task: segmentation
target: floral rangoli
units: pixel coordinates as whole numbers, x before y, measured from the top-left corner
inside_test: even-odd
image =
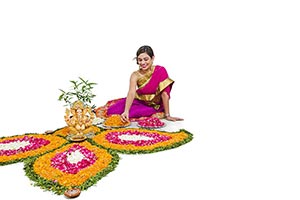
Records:
[[[106,130],[96,126],[91,126],[88,131],[95,133],[92,137],[88,137],[85,141],[79,142],[73,142],[68,139],[69,127],[65,127],[57,130],[50,134],[27,134],[4,137],[0,138],[0,165],[6,165],[18,162],[24,162],[24,169],[27,175],[34,183],[34,185],[59,195],[70,189],[75,189],[86,190],[106,175],[114,170],[118,163],[120,153],[129,154],[135,154],[152,153],[178,147],[192,140],[192,134],[183,129],[176,132],[169,132],[139,128],[123,128]]]

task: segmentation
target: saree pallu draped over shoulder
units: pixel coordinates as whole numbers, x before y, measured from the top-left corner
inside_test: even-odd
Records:
[[[138,85],[138,89],[137,89],[135,98],[139,100],[143,101],[148,105],[153,107],[158,110],[162,103],[160,94],[164,91],[166,91],[170,98],[170,93],[172,85],[173,85],[174,81],[168,77],[168,74],[165,68],[159,65],[155,66],[152,72],[147,77],[147,75],[139,79],[137,85]]]

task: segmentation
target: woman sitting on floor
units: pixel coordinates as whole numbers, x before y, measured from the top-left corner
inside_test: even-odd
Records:
[[[139,69],[131,74],[129,90],[126,98],[117,99],[110,101],[104,106],[96,109],[96,115],[99,117],[105,117],[109,116],[113,114],[120,114],[123,121],[127,121],[145,117],[155,116],[160,118],[165,117],[168,121],[173,121],[184,120],[181,118],[171,116],[169,106],[170,92],[174,81],[169,78],[166,69],[162,66],[156,65],[152,65],[155,57],[152,48],[149,46],[143,46],[138,49],[136,54],[136,58]]]

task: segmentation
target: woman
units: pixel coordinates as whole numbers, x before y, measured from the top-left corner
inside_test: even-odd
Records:
[[[108,116],[114,114],[121,114],[121,117],[124,122],[133,119],[144,117],[155,116],[159,116],[159,114],[163,113],[163,117],[170,121],[174,121],[183,120],[183,119],[176,117],[171,117],[170,112],[169,106],[170,92],[174,81],[169,78],[166,70],[164,67],[157,65],[152,65],[155,57],[152,48],[149,46],[143,46],[138,49],[136,54],[136,58],[139,69],[131,74],[129,90],[126,98],[109,101],[106,106],[98,108],[96,111],[97,115],[104,115]]]

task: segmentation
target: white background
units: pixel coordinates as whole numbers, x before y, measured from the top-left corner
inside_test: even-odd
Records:
[[[46,130],[59,128],[65,125],[63,117],[65,108],[57,99],[60,93],[58,89],[67,89],[70,85],[69,81],[82,77],[98,84],[94,91],[97,96],[94,101],[97,106],[101,106],[111,99],[126,96],[130,73],[138,68],[133,59],[138,48],[145,44],[152,46],[156,56],[155,63],[166,67],[170,76],[175,82],[171,95],[171,114],[185,119],[184,128],[194,134],[194,141],[175,149],[148,155],[120,155],[122,159],[116,169],[82,194],[78,199],[179,199],[212,200],[229,199],[233,200],[300,199],[300,138],[299,134],[300,110],[299,80],[300,31],[299,26],[300,8],[295,1],[286,0],[278,1],[257,0],[247,1],[198,1],[186,0],[162,1],[154,0],[148,1],[126,0],[95,1],[31,0],[21,1],[3,0],[0,4],[0,62],[1,70],[0,87],[1,93],[0,136],[6,136],[27,133],[41,133]],[[33,186],[24,174],[22,163],[0,167],[0,180],[1,196],[8,196],[13,199],[64,199],[64,196],[57,196]]]

